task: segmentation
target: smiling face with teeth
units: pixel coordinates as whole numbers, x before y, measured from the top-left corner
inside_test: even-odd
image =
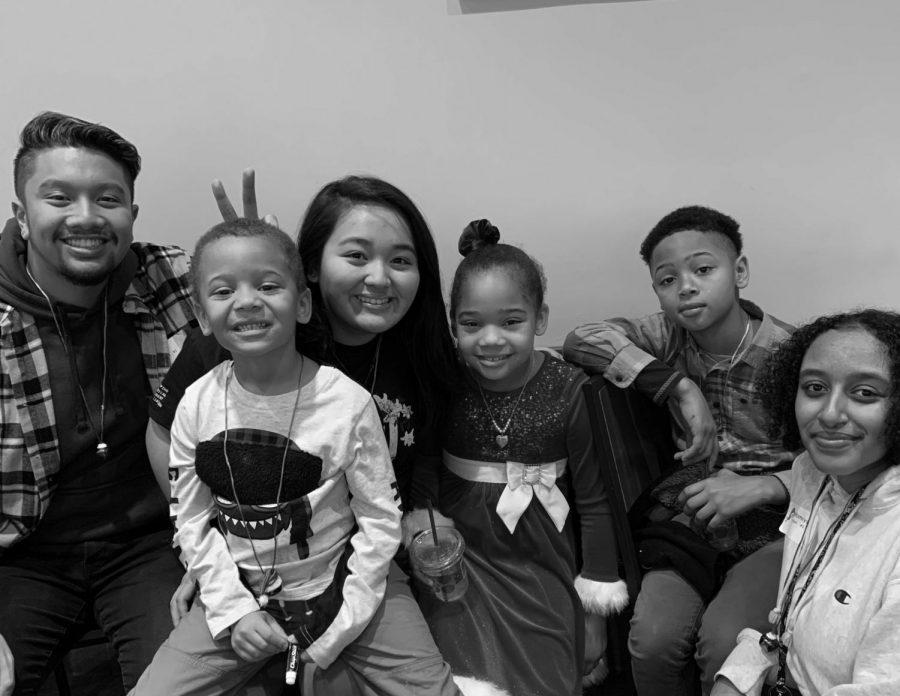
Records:
[[[345,345],[361,345],[394,327],[405,315],[415,299],[420,279],[417,256],[412,236],[405,222],[391,209],[374,205],[356,205],[342,216],[324,246],[319,268],[309,272],[310,281],[318,283],[324,307],[335,341]]]
[[[299,282],[283,255],[278,244],[264,236],[223,236],[205,245],[199,259],[195,259],[197,266],[196,292],[198,296],[197,316],[204,334],[215,335],[217,341],[232,353],[236,364],[265,357],[267,367],[277,373],[282,367],[294,365],[298,358],[295,346],[296,324],[309,322],[311,310],[310,294],[307,288],[300,289]],[[281,370],[286,374],[294,374],[289,370]]]
[[[544,333],[547,327],[549,310],[546,304],[536,307],[534,299],[528,296],[520,284],[507,269],[496,267],[485,271],[468,275],[461,285],[454,320],[454,327],[459,353],[478,382],[484,387],[494,391],[507,391],[520,388],[528,378],[532,362],[535,337]]]
[[[58,147],[38,152],[34,157],[28,178],[23,182],[21,199],[12,206],[28,249],[27,268],[50,297],[86,307],[94,303],[108,277],[124,258],[133,240],[133,224],[139,210],[132,202],[129,182],[123,167],[106,154],[82,148]]]

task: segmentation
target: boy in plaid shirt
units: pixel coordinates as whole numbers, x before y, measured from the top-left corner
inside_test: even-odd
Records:
[[[749,268],[737,222],[716,210],[691,205],[664,216],[644,240],[640,252],[649,269],[662,312],[638,319],[617,318],[576,328],[566,339],[564,356],[591,373],[600,373],[619,388],[636,388],[659,404],[668,405],[684,437],[678,457],[684,466],[653,491],[663,517],[689,522],[691,517],[714,528],[739,515],[737,555],[745,557],[730,570],[717,596],[708,605],[695,589],[673,568],[647,571],[636,604],[629,642],[636,685],[641,696],[688,694],[694,658],[698,663],[705,692],[711,688],[713,676],[733,646],[738,631],[748,625],[767,626],[767,612],[775,598],[780,563],[779,514],[762,503],[783,503],[787,492],[771,473],[789,467],[793,455],[766,436],[764,416],[753,383],[764,360],[793,329],[738,295],[749,284]]]

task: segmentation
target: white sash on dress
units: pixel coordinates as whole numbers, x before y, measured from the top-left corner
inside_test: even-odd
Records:
[[[448,469],[459,477],[469,481],[485,483],[506,483],[497,505],[496,512],[512,534],[518,521],[531,502],[532,498],[536,496],[560,533],[563,529],[570,507],[564,496],[556,484],[556,479],[566,471],[567,458],[543,464],[528,464],[510,461],[505,463],[470,460],[453,455],[443,450],[443,460]]]

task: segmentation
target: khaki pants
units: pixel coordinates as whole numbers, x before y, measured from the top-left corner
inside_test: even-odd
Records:
[[[342,696],[461,696],[453,682],[449,667],[442,659],[410,590],[407,576],[392,561],[385,596],[369,625],[357,639],[347,647],[327,670],[315,670],[313,695]],[[231,648],[230,637],[214,641],[206,623],[203,606],[196,602],[191,611],[179,624],[162,647],[132,693],[136,696],[211,696],[238,694],[245,696],[278,693],[272,690],[273,675],[283,677],[284,656],[277,656],[269,662],[248,663],[240,659]],[[291,631],[291,623],[287,622],[284,629]]]

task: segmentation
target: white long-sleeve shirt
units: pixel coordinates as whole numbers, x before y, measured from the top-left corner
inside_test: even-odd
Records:
[[[228,360],[186,389],[171,430],[172,513],[176,522],[176,537],[193,577],[198,581],[211,634],[219,638],[244,616],[260,608],[245,583],[259,590],[262,573],[274,565],[283,585],[274,598],[294,600],[315,598],[330,584],[348,540],[354,549],[346,561],[349,572],[343,586],[343,602],[333,622],[307,650],[312,659],[324,668],[365,629],[383,597],[389,564],[400,543],[400,507],[392,466],[377,412],[368,393],[336,369],[321,366],[312,380],[299,391],[275,396],[260,396],[244,390],[232,374],[227,393],[228,431],[225,443],[225,379],[232,366]],[[280,504],[275,506],[285,448],[287,452]],[[295,400],[297,405],[291,432],[287,433]]]

